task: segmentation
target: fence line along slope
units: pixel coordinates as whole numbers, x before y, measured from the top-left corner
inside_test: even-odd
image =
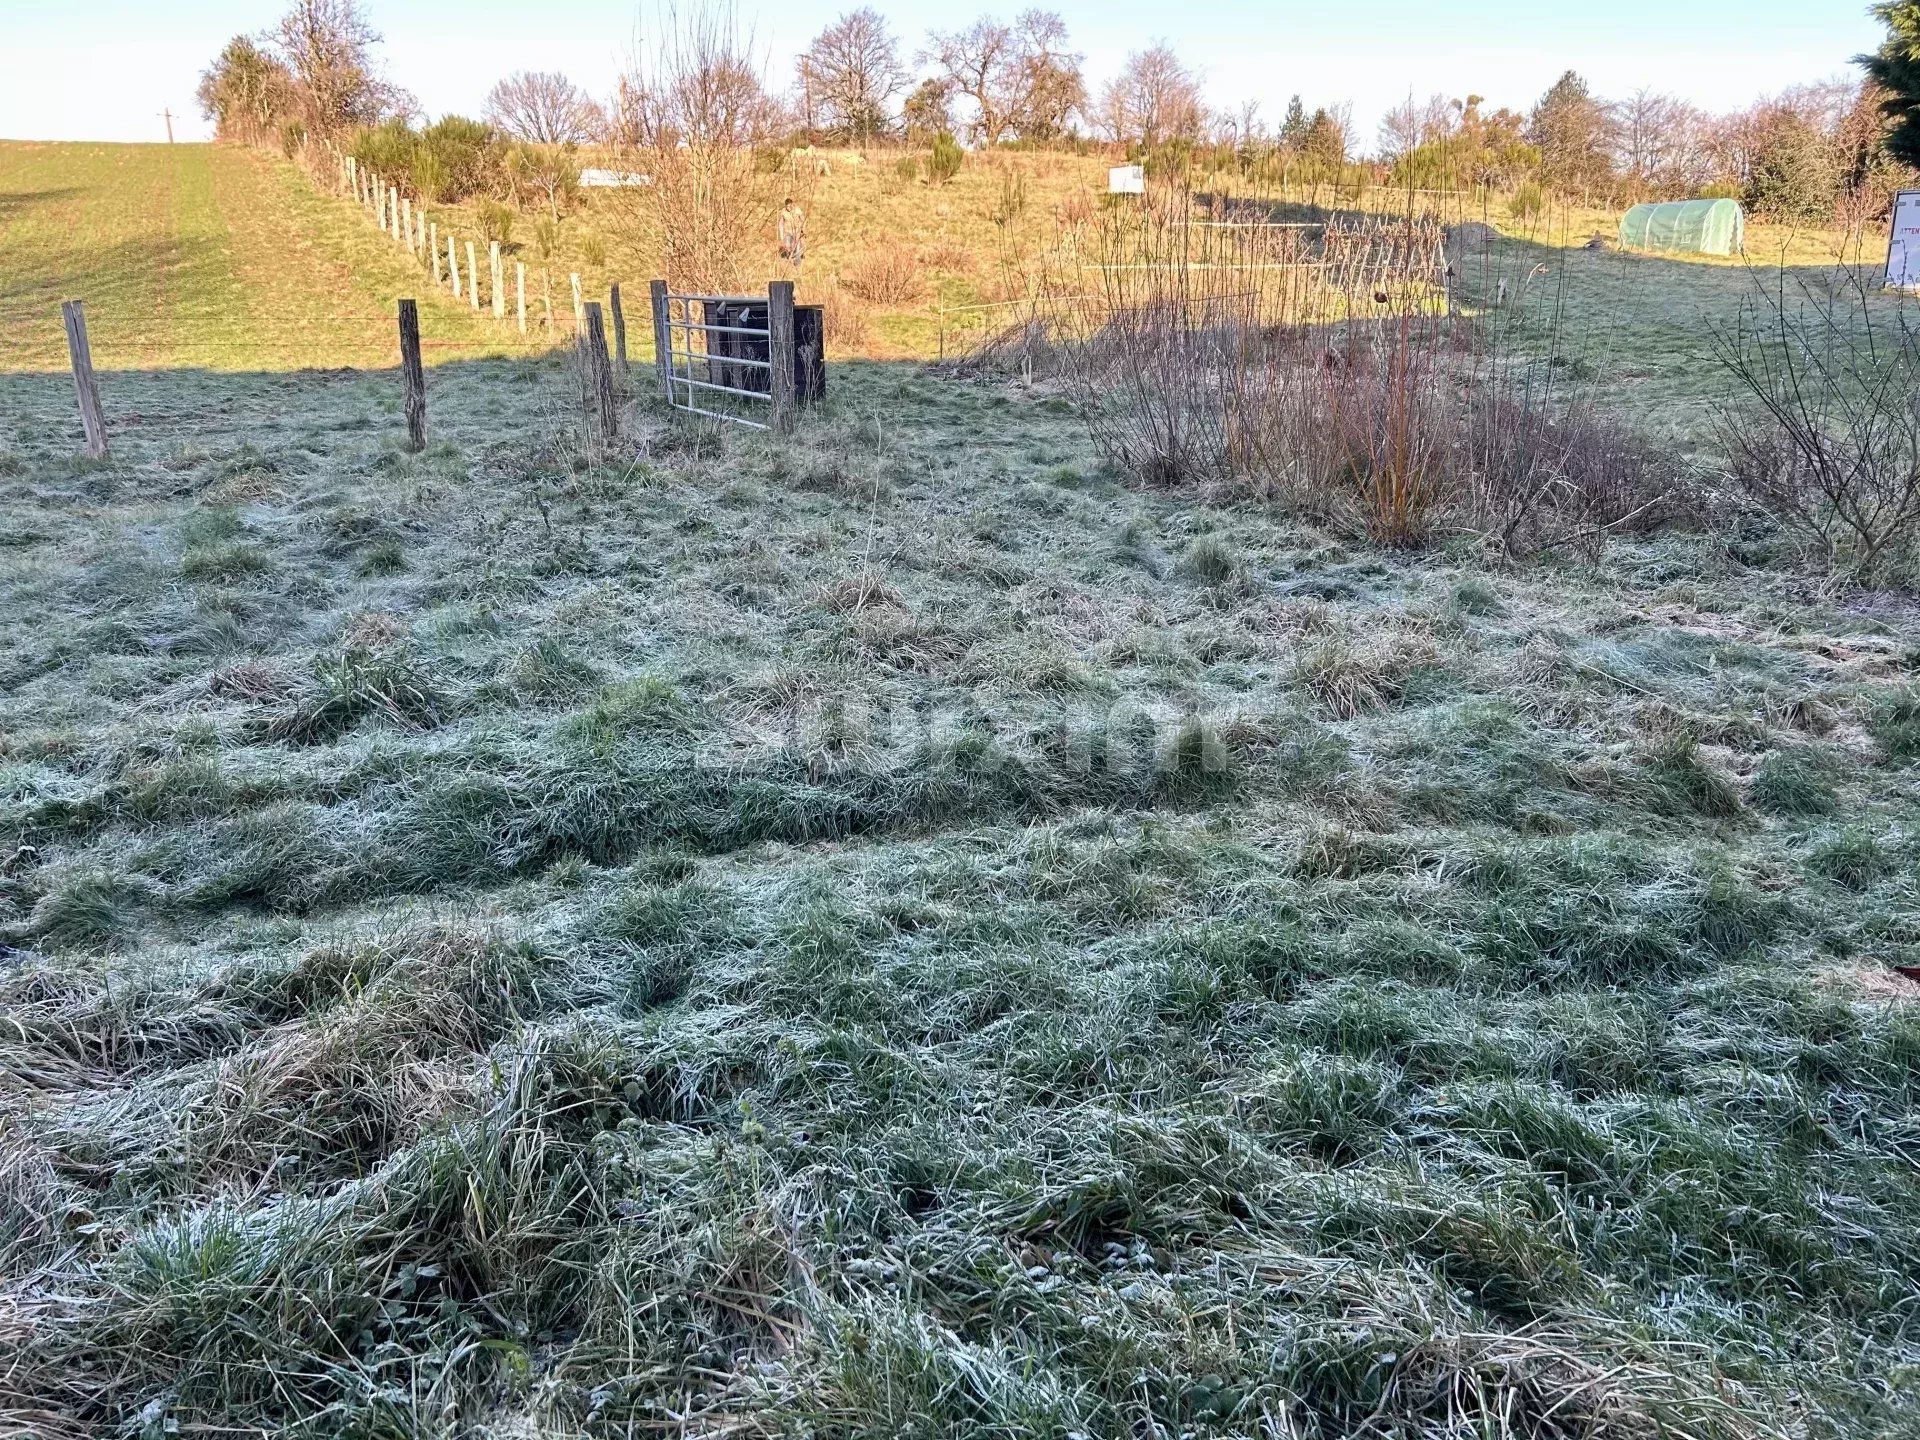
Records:
[[[392,364],[394,300],[419,294],[428,361],[508,349],[498,326],[443,297],[408,257],[366,226],[350,204],[319,194],[286,160],[237,148],[200,145],[51,144],[0,142],[0,248],[8,280],[0,289],[0,371],[45,371],[67,365],[58,307],[63,297],[86,300],[96,365],[105,370],[195,367],[227,371],[275,371]]]

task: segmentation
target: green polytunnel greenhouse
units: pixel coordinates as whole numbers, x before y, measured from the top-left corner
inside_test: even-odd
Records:
[[[1730,255],[1744,250],[1744,214],[1739,204],[1729,198],[1640,204],[1628,210],[1620,223],[1620,245],[1625,249],[1718,255]]]

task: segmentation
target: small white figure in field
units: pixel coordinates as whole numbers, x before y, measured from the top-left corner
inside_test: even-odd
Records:
[[[797,268],[803,263],[805,249],[804,214],[797,202],[790,196],[785,199],[779,218],[779,251],[781,258]]]

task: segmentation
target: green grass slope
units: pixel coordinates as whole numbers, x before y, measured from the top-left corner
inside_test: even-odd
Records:
[[[880,366],[837,368],[831,406],[793,445],[639,419],[633,449],[602,470],[578,464],[563,367],[504,360],[440,368],[427,453],[402,454],[390,375],[262,375],[121,377],[120,402],[140,414],[105,465],[68,460],[63,376],[12,377],[0,468],[0,1427],[40,1434],[1007,1436],[1859,1436],[1912,1432],[1920,1251],[1920,1010],[1888,964],[1920,962],[1920,711],[1911,609],[1836,607],[1767,569],[1737,537],[1619,547],[1602,564],[1489,575],[1447,556],[1377,558],[1272,514],[1126,488],[1100,470],[1057,400]]]
[[[5,283],[0,285],[0,372],[58,370],[68,363],[58,302],[71,297],[86,301],[94,364],[103,371],[198,367],[218,371],[272,371],[393,364],[396,351],[394,299],[421,296],[423,337],[429,361],[504,350],[508,339],[497,326],[436,292],[429,277],[347,202],[320,195],[292,165],[278,157],[224,146],[39,143],[0,141],[0,254],[5,256]]]

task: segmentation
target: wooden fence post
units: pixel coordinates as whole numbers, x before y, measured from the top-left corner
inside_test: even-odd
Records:
[[[672,359],[670,315],[667,283],[664,279],[652,280],[649,287],[656,361],[663,398],[671,405],[673,397],[672,388],[673,363]]]
[[[83,455],[96,459],[105,458],[109,452],[106,426],[91,359],[83,302],[78,300],[62,301],[62,312],[78,406],[85,438]]]
[[[403,242],[410,253],[416,253],[414,218],[411,197],[402,197],[402,218]]]
[[[500,242],[491,241],[489,247],[491,290],[490,294],[492,314],[496,320],[503,320],[505,312],[505,297]]]
[[[609,301],[614,333],[614,358],[615,376],[623,392],[630,388],[630,374],[628,357],[626,328],[619,284],[615,282],[610,286]]]
[[[437,223],[432,221],[429,225],[429,249],[431,253],[432,279],[437,288],[443,281],[443,275]]]
[[[579,343],[584,350],[584,362],[587,368],[594,408],[602,445],[609,443],[618,436],[618,407],[611,368],[609,363],[601,305],[597,302],[585,302],[585,329]]]
[[[470,240],[465,242],[467,265],[468,296],[471,308],[477,312],[480,308],[480,300],[478,290],[478,276],[476,250],[474,242]]]
[[[416,452],[422,450],[426,442],[426,401],[416,301],[411,298],[400,298],[397,303],[405,418],[408,432],[407,449]]]
[[[516,261],[516,303],[518,332],[524,336],[527,332],[526,307],[526,268],[524,262]]]
[[[447,262],[452,295],[456,300],[461,298],[461,283],[457,256],[456,241],[451,232],[447,238]]]
[[[584,314],[581,282],[578,273],[570,273],[571,290],[576,324],[576,334],[578,334],[584,322]]]
[[[791,431],[796,423],[796,345],[794,303],[794,284],[790,281],[772,281],[769,286],[768,328],[769,332],[770,390],[774,429],[784,432]]]
[[[390,193],[389,202],[389,217],[391,238],[398,244],[401,240],[400,196],[397,187],[393,187]]]
[[[379,177],[375,175],[372,211],[377,227],[384,230],[385,226],[384,210],[386,191],[385,184]]]

